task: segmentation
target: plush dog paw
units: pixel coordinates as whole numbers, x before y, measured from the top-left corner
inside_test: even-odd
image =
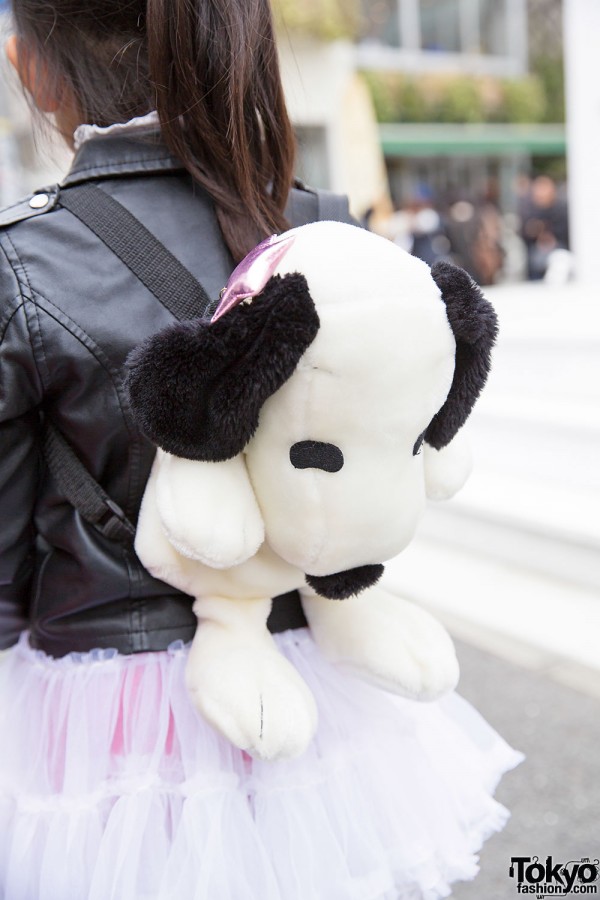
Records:
[[[257,758],[267,760],[295,757],[303,753],[316,731],[317,713],[314,697],[295,669],[279,652],[269,634],[247,636],[229,631],[218,624],[202,622],[192,645],[186,672],[186,682],[194,703],[206,720],[236,746]]]
[[[418,700],[434,700],[455,688],[459,675],[458,663],[452,641],[443,626],[430,614],[412,603],[390,594],[377,586],[355,597],[342,601],[331,601],[315,596],[303,597],[303,605],[313,634],[322,651],[330,660],[351,671],[361,678],[396,694]]]
[[[264,539],[264,528],[261,514],[249,480],[242,454],[219,463],[178,458],[161,451],[157,454],[157,474],[155,479],[156,505],[165,534],[176,551],[184,557],[216,569],[225,569],[242,564],[256,554]]]

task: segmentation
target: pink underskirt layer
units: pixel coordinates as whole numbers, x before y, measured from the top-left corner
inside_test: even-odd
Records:
[[[162,653],[121,656],[113,651],[94,651],[54,660],[30,648],[25,635],[0,663],[0,900],[436,900],[449,895],[451,882],[474,878],[481,842],[504,825],[509,813],[491,797],[500,776],[522,759],[455,693],[436,703],[422,704],[394,697],[337,670],[320,656],[307,630],[277,635],[277,644],[311,687],[319,708],[319,730],[308,751],[296,761],[258,763],[231,746],[197,715],[183,686],[187,649],[178,643]]]

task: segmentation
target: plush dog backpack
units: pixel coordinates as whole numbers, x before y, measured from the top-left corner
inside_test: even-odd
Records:
[[[143,501],[136,536],[136,552],[151,574],[194,597],[199,622],[187,665],[187,685],[200,712],[235,745],[262,759],[293,756],[303,752],[316,728],[315,700],[294,667],[279,653],[266,625],[273,597],[297,588],[314,640],[329,659],[389,691],[414,699],[434,699],[455,686],[459,671],[450,637],[429,613],[381,588],[382,562],[398,554],[412,539],[427,497],[444,499],[461,487],[469,472],[469,455],[460,432],[487,378],[496,328],[495,312],[465,271],[445,262],[430,267],[381,237],[347,224],[317,221],[264,241],[235,269],[213,318],[176,323],[149,339],[129,358],[129,395],[142,430],[159,448]]]

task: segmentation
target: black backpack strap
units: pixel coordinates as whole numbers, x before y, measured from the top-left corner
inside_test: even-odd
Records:
[[[61,190],[59,203],[90,229],[132,272],[171,313],[179,320],[201,317],[207,314],[213,304],[203,286],[175,256],[124,206],[96,185],[88,183]]]
[[[177,319],[182,320],[206,315],[214,304],[201,284],[177,258],[134,216],[120,203],[92,183],[61,190],[59,204],[77,217],[109,248]],[[135,535],[135,528],[120,508],[94,479],[55,425],[46,421],[43,434],[43,450],[46,461],[63,495],[78,511],[85,521],[93,525],[108,538],[131,544]]]
[[[316,191],[318,202],[318,221],[350,222],[351,218],[349,210],[349,204],[347,196],[334,193],[330,191],[320,189]]]
[[[59,203],[90,229],[132,272],[175,317],[180,320],[204,316],[215,306],[200,283],[141,222],[120,203],[94,184],[84,184],[61,190]],[[135,535],[135,528],[119,507],[93,478],[59,430],[46,420],[43,437],[44,455],[50,470],[65,498],[77,509],[84,520],[93,525],[106,537],[131,544]],[[292,192],[287,213],[294,227],[318,220],[351,221],[346,197],[326,191],[308,189],[299,184],[299,189]]]
[[[61,433],[52,423],[46,420],[43,430],[43,453],[49,468],[65,498],[77,509],[85,521],[93,525],[108,538],[131,544],[135,535],[135,528],[118,505],[114,503],[85,467]]]
[[[321,189],[315,189],[308,187],[298,180],[295,183],[295,189],[291,192],[286,214],[292,226],[296,227],[313,222],[325,220],[352,223],[353,220],[349,210],[348,197]]]
[[[210,298],[200,283],[182,263],[124,206],[100,188],[91,183],[61,190],[59,203],[80,220],[108,247],[177,319],[188,319],[206,315],[212,305]],[[135,528],[122,510],[90,474],[73,449],[52,422],[46,421],[42,438],[44,457],[63,495],[87,522],[96,527],[105,537],[131,544],[135,536]]]

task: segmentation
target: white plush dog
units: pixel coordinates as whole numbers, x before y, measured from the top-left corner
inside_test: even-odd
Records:
[[[308,745],[316,726],[315,701],[295,669],[280,655],[266,626],[272,597],[298,588],[313,637],[328,657],[383,688],[415,699],[432,699],[453,688],[459,675],[453,647],[445,631],[428,613],[376,586],[384,561],[398,554],[412,539],[427,496],[440,499],[454,494],[469,474],[469,457],[459,432],[486,380],[497,323],[492,309],[467,274],[446,262],[430,268],[384,239],[349,225],[321,221],[264,241],[235,271],[212,321],[198,320],[174,325],[149,340],[130,359],[129,393],[143,430],[160,446],[142,506],[135,545],[140,559],[155,576],[196,598],[194,609],[200,622],[190,653],[186,679],[196,705],[206,718],[236,745],[263,759],[297,755]]]

